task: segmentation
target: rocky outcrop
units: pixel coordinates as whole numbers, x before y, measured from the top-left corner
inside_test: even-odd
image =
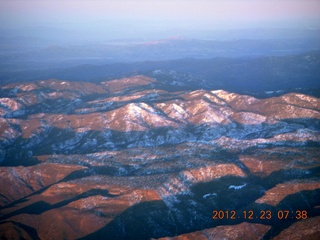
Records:
[[[0,195],[0,235],[5,239],[156,239],[213,239],[217,238],[280,239],[287,235],[294,239],[311,238],[319,234],[317,221],[320,215],[319,154],[320,132],[320,99],[311,96],[294,93],[264,99],[218,90],[206,90],[170,92],[153,88],[158,81],[144,76],[137,76],[132,78],[118,79],[97,84],[81,82],[71,82],[51,79],[31,83],[6,85],[1,87],[0,106],[0,180],[2,184]],[[279,211],[291,212],[287,219],[280,219]],[[273,214],[270,218],[262,217],[262,213],[269,211]],[[298,212],[304,211],[302,216],[293,215]],[[215,219],[214,210],[219,212]]]

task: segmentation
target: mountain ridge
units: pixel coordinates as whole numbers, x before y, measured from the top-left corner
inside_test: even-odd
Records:
[[[292,92],[269,98],[258,98],[222,90],[189,90],[169,91],[157,88],[159,80],[139,75],[132,78],[125,78],[99,83],[75,82],[53,79],[1,86],[0,109],[0,180],[3,184],[0,196],[0,235],[39,239],[49,238],[90,239],[102,237],[106,239],[144,239],[173,237],[177,239],[184,237],[220,236],[232,238],[232,233],[249,236],[253,239],[281,237],[284,233],[299,237],[301,232],[293,230],[296,226],[306,230],[302,235],[307,238],[320,231],[316,226],[320,213],[319,190],[320,102],[319,98],[304,94]],[[293,212],[287,220],[278,219],[277,212],[287,210],[290,206],[295,211],[307,211],[307,219],[293,219]],[[251,210],[257,213],[269,210],[273,212],[273,220],[247,219],[240,213]],[[212,214],[215,209],[223,211],[232,210],[237,212],[238,218],[214,220]]]

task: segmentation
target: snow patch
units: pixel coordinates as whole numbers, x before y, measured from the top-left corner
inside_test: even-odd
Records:
[[[231,185],[230,184],[229,189],[239,190],[246,186],[248,184],[244,183],[246,184],[235,186],[237,185]]]
[[[205,199],[213,196],[217,196],[217,194],[215,193],[210,193],[203,195],[204,200]]]

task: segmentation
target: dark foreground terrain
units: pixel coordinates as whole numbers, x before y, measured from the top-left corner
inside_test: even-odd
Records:
[[[235,239],[318,239],[320,232],[320,99],[314,96],[295,92],[272,95],[259,99],[252,96],[220,90],[195,90],[163,89],[157,79],[143,76],[137,76],[98,83],[72,82],[53,79],[33,82],[2,85],[0,93],[0,233],[1,239]]]

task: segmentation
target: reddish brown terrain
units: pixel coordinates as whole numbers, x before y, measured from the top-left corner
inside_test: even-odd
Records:
[[[320,235],[319,219],[320,215],[320,99],[308,95],[293,93],[262,99],[220,90],[172,91],[158,87],[156,79],[143,76],[129,77],[100,83],[74,82],[51,79],[29,83],[9,84],[0,88],[0,239],[317,239]]]

